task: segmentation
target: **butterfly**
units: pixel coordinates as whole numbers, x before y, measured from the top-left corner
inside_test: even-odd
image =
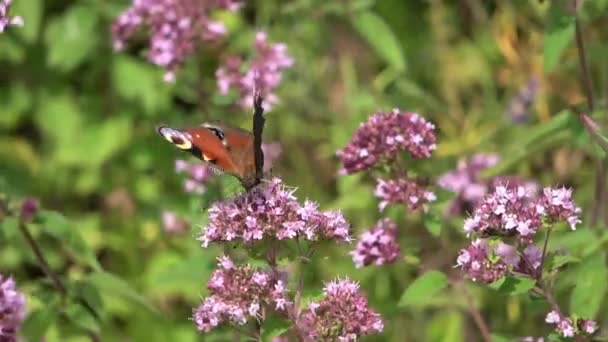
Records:
[[[217,172],[225,172],[238,178],[243,186],[248,190],[260,182],[256,175],[256,165],[254,155],[254,138],[252,133],[245,130],[227,125],[220,122],[213,122],[190,128],[180,129],[173,128],[163,125],[157,126],[157,132],[165,139],[184,151],[189,152],[197,158],[209,164],[209,166]]]

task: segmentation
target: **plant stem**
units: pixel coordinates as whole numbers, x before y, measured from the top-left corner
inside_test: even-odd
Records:
[[[26,240],[28,244],[34,253],[44,273],[50,278],[53,283],[54,287],[63,295],[67,295],[67,290],[65,286],[57,274],[52,271],[40,248],[40,247],[31,234],[27,227],[25,222],[21,221],[19,223],[19,228],[21,232]]]
[[[472,296],[464,284],[461,283],[460,285],[466,298],[469,310],[470,313],[481,334],[484,341],[487,342],[492,342],[492,337],[489,328],[483,317],[477,307],[476,307]]]
[[[582,34],[582,30],[578,16],[579,15],[575,15],[575,30],[576,44],[578,53],[582,82],[585,89],[589,111],[593,112],[595,108],[595,104],[593,86],[592,78],[591,78],[589,66],[587,62],[586,51]]]
[[[40,247],[27,227],[27,224],[21,219],[18,226],[21,232],[36,257],[41,268],[48,278],[50,278],[54,286],[63,298],[67,296],[67,288],[61,280],[59,276],[51,270],[50,266],[44,256]],[[94,318],[99,318],[94,309],[82,298],[78,297],[77,299],[80,305],[81,305],[92,314]],[[91,341],[96,342],[101,341],[101,339],[94,331],[86,331]]]
[[[550,235],[552,227],[548,227],[547,234],[546,232],[542,253],[539,269],[536,277],[538,282],[542,280],[542,276],[544,264],[546,256],[547,248]]]

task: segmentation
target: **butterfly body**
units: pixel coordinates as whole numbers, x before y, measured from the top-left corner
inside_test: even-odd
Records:
[[[249,132],[239,128],[229,126],[219,122],[213,122],[190,128],[177,129],[162,125],[157,128],[157,132],[167,140],[183,151],[189,152],[203,161],[208,163],[214,169],[223,171],[237,177],[247,189],[259,182],[255,176],[254,143],[253,135]]]

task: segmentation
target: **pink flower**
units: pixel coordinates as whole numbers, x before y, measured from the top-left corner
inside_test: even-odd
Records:
[[[187,162],[183,160],[175,160],[175,169],[177,173],[187,173],[187,178],[184,182],[184,190],[190,193],[201,194],[205,192],[207,182],[209,181],[214,174],[214,172],[206,163],[196,162]]]
[[[207,332],[225,322],[230,322],[241,325],[246,323],[249,319],[258,317],[264,308],[282,311],[292,304],[287,300],[287,292],[281,280],[277,279],[274,272],[259,269],[255,269],[250,266],[236,266],[228,256],[218,258],[218,268],[213,274],[207,286],[212,294],[208,297],[204,298],[201,304],[194,310],[193,319],[199,331]]]
[[[337,156],[341,159],[343,166],[342,173],[348,174],[372,167],[382,160],[390,161],[397,157],[400,151],[408,151],[413,158],[428,158],[436,148],[435,126],[417,114],[408,112],[403,112],[395,108],[392,112],[378,112],[371,116],[367,122],[361,124],[354,134],[347,146],[337,152]]]
[[[256,35],[254,45],[255,51],[255,55],[247,70],[243,72],[243,62],[241,58],[232,56],[226,59],[224,65],[219,68],[216,72],[217,83],[220,94],[226,95],[231,89],[237,90],[240,96],[239,103],[243,108],[253,108],[253,95],[255,90],[260,91],[264,96],[264,107],[266,111],[271,110],[272,106],[278,103],[278,99],[274,92],[281,82],[283,71],[293,65],[293,59],[287,54],[287,46],[281,43],[275,44],[269,44],[266,33],[259,31]]]
[[[495,281],[507,274],[512,267],[518,262],[518,258],[516,252],[513,247],[503,244],[496,247],[491,247],[488,241],[483,239],[477,239],[471,243],[469,247],[461,250],[457,259],[457,266],[470,278],[474,281],[480,281],[484,283],[490,283]]]
[[[170,234],[182,233],[188,228],[189,224],[186,220],[180,218],[174,213],[170,211],[163,211],[162,215],[162,219],[163,227],[166,232]]]
[[[397,227],[395,223],[387,217],[377,223],[377,225],[370,230],[363,233],[360,237],[356,249],[350,253],[357,268],[369,265],[373,263],[379,266],[388,263],[395,261],[399,255],[400,247],[396,239]]]
[[[226,30],[222,23],[213,21],[209,18],[209,12],[216,8],[237,9],[239,4],[235,1],[217,0],[206,1],[204,5],[196,1],[184,0],[134,0],[132,6],[124,12],[117,18],[112,27],[114,46],[116,50],[124,49],[126,42],[134,37],[137,32],[143,28],[147,28],[149,37],[149,48],[148,59],[153,63],[164,68],[166,72],[163,79],[167,82],[173,82],[175,78],[175,72],[184,62],[191,55],[205,42],[216,42],[226,34]]]
[[[410,178],[400,178],[398,179],[388,179],[390,180],[377,179],[378,183],[375,190],[375,195],[382,200],[379,205],[380,211],[383,211],[388,204],[402,204],[406,206],[411,210],[415,210],[419,208],[423,207],[427,204],[436,200],[436,197],[433,192],[426,190],[416,179]]]
[[[248,243],[252,243],[267,237],[281,240],[299,237],[308,240],[315,240],[323,238],[341,241],[350,241],[349,225],[340,212],[321,212],[316,203],[307,200],[302,206],[293,194],[296,191],[285,186],[279,178],[273,178],[264,184],[229,200],[217,202],[209,209],[209,222],[199,238],[205,248],[209,242],[216,242],[238,240]]]
[[[325,298],[318,302],[311,303],[308,308],[303,311],[298,319],[298,327],[305,335],[307,341],[317,341],[321,340],[334,341],[354,341],[361,336],[379,333],[383,330],[383,323],[379,314],[370,309],[366,298],[360,293],[358,284],[347,279],[327,283],[324,289]]]
[[[12,26],[18,26],[20,27],[24,25],[24,21],[21,16],[9,17],[9,13],[12,1],[13,0],[0,0],[0,33],[3,33],[7,27]]]
[[[0,341],[13,342],[17,341],[17,333],[25,317],[25,295],[16,289],[14,280],[10,277],[6,277],[0,274]]]

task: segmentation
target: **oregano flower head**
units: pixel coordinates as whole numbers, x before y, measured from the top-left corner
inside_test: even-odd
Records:
[[[264,308],[280,311],[286,310],[291,303],[288,299],[284,281],[278,278],[275,272],[247,266],[238,266],[227,256],[218,258],[218,268],[213,274],[208,282],[207,287],[212,294],[208,297],[204,298],[201,304],[194,310],[193,319],[199,331],[207,332],[225,322],[230,322],[241,325],[246,323],[250,319],[260,318]]]
[[[275,177],[265,183],[231,199],[216,202],[209,210],[209,224],[205,227],[199,238],[204,248],[211,242],[234,241],[240,241],[251,243],[264,238],[275,238],[279,240],[292,239],[298,237],[306,240],[331,239],[339,241],[350,241],[349,225],[340,211],[319,211],[317,203],[308,200],[301,204],[294,195],[295,190],[284,185],[281,179]]]
[[[407,151],[414,158],[428,158],[436,148],[435,126],[416,113],[404,112],[394,108],[392,112],[378,112],[374,114],[355,131],[351,140],[343,149],[337,152],[337,156],[341,159],[343,166],[342,173],[351,174],[372,167],[378,163],[396,158],[400,152]]]

